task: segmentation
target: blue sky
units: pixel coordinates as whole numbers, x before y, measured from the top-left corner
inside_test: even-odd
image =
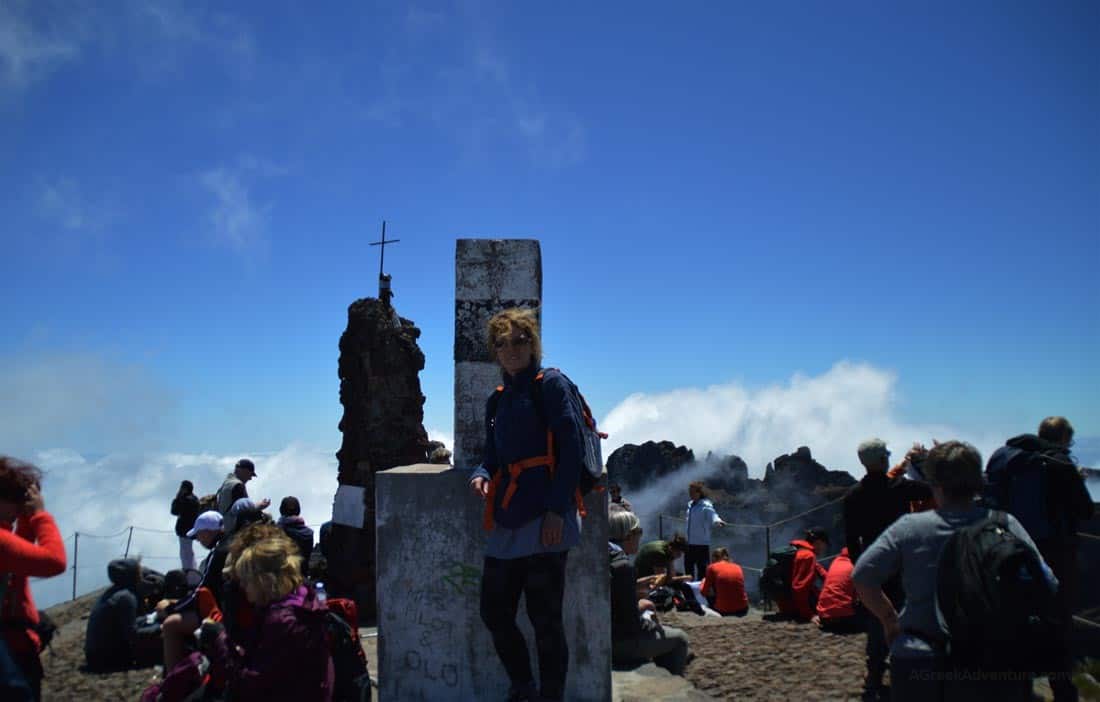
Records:
[[[313,4],[169,2],[56,3],[0,0],[0,320],[1,439],[11,453],[64,448],[88,456],[129,452],[274,452],[299,444],[330,453],[338,447],[337,345],[350,301],[375,294],[379,221],[401,242],[386,253],[399,311],[423,328],[425,424],[439,437],[451,432],[454,240],[461,237],[532,237],[543,242],[546,360],[567,370],[623,438],[678,438],[722,417],[713,399],[734,388],[747,402],[841,377],[844,393],[820,396],[862,407],[845,447],[886,427],[905,440],[929,440],[917,427],[997,439],[1032,429],[1047,414],[1067,414],[1083,437],[1100,435],[1096,269],[1100,236],[1100,7],[1095,3],[735,3],[673,7],[666,3]],[[644,436],[629,407],[659,408],[685,390],[700,392],[663,435]],[[763,452],[782,453],[806,441],[793,419]],[[738,453],[753,428],[742,426],[712,447]],[[803,416],[778,401],[769,412]]]

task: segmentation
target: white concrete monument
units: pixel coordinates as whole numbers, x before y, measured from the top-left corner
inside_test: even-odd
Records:
[[[379,700],[502,700],[510,685],[479,613],[479,589],[486,533],[482,525],[483,503],[468,490],[469,469],[479,464],[484,436],[484,403],[499,380],[499,368],[489,360],[485,338],[485,322],[496,312],[511,306],[539,307],[541,288],[541,268],[537,240],[459,240],[456,259],[455,420],[455,470],[442,465],[419,465],[396,468],[376,474],[376,498],[379,628]],[[581,542],[568,556],[563,617],[570,654],[565,700],[605,702],[611,697],[611,653],[606,492],[592,492],[584,500],[589,515],[583,521]],[[532,630],[522,601],[517,620],[529,644],[533,671],[537,678],[537,658]]]

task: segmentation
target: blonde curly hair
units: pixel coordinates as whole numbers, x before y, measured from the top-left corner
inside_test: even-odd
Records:
[[[492,358],[496,359],[496,350],[495,346],[498,340],[511,334],[513,328],[529,338],[531,343],[533,360],[536,367],[541,366],[542,350],[538,316],[535,310],[524,308],[509,308],[494,315],[489,321],[487,327],[487,340],[489,353]]]
[[[222,574],[240,583],[248,599],[253,605],[262,606],[278,600],[292,593],[304,582],[301,570],[301,557],[298,547],[279,527],[271,524],[253,524],[240,531],[234,539]]]

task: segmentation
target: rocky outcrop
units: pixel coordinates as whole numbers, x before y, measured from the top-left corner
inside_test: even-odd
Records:
[[[774,459],[766,468],[763,483],[771,491],[780,491],[799,490],[828,495],[839,494],[855,483],[854,478],[845,471],[830,470],[813,458],[809,447],[801,446],[792,454],[784,454]]]
[[[654,442],[648,441],[641,445],[626,444],[612,452],[607,459],[608,481],[614,483],[619,483],[625,490],[636,489],[658,478],[676,471],[695,460],[693,451],[683,446],[677,446],[669,441]]]
[[[362,529],[334,523],[332,532],[333,556],[328,568],[328,589],[338,596],[354,596],[363,617],[372,618],[375,612],[375,473],[398,466],[422,463],[427,460],[429,443],[423,424],[423,397],[418,376],[426,361],[416,342],[421,333],[413,322],[399,317],[393,307],[378,299],[366,298],[352,303],[348,310],[348,325],[339,342],[340,401],[344,409],[339,428],[344,437],[338,453],[338,483],[364,488],[364,517]]]

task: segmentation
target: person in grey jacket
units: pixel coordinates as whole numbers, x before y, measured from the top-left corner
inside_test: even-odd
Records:
[[[126,558],[111,561],[108,566],[108,574],[112,586],[101,595],[92,609],[88,621],[85,639],[85,655],[88,669],[97,672],[122,670],[134,666],[138,655],[137,640],[142,633],[155,631],[157,624],[147,624],[144,617],[138,618],[140,597],[141,567],[138,560]]]
[[[658,621],[653,603],[639,597],[639,582],[628,557],[637,552],[642,532],[638,517],[625,509],[609,513],[609,551],[611,582],[612,661],[616,665],[626,665],[651,659],[675,675],[681,675],[688,660],[689,649],[687,635],[681,630],[661,625]]]

